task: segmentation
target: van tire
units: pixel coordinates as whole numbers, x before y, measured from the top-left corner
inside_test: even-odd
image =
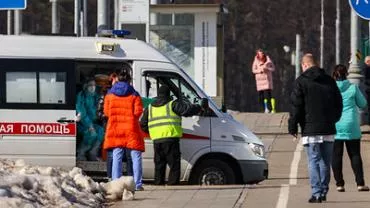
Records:
[[[225,162],[221,160],[211,159],[207,159],[202,161],[197,165],[193,171],[189,180],[189,184],[196,185],[218,185],[235,184],[237,183],[236,176],[236,175],[232,168]]]

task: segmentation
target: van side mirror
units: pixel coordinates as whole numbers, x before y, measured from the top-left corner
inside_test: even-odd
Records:
[[[209,107],[209,102],[207,98],[202,98],[201,101],[201,107],[204,109],[208,109]]]
[[[226,105],[223,103],[221,107],[221,111],[224,113],[228,112],[227,111]]]

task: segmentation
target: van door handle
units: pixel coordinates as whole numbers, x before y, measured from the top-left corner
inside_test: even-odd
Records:
[[[75,123],[75,120],[67,119],[64,117],[61,118],[56,121],[59,123],[65,123],[63,124],[68,123]]]

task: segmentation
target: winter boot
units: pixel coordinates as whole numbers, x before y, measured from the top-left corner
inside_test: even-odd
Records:
[[[271,109],[272,107],[271,113],[276,113],[276,102],[275,98],[271,98]]]
[[[268,99],[264,99],[264,105],[265,111],[263,112],[267,113],[271,113],[270,112],[268,108]]]

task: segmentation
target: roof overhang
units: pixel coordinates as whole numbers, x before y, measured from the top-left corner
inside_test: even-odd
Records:
[[[216,13],[220,12],[220,4],[152,4],[154,5],[150,5],[150,12],[153,13],[165,13],[169,14],[178,13]]]

